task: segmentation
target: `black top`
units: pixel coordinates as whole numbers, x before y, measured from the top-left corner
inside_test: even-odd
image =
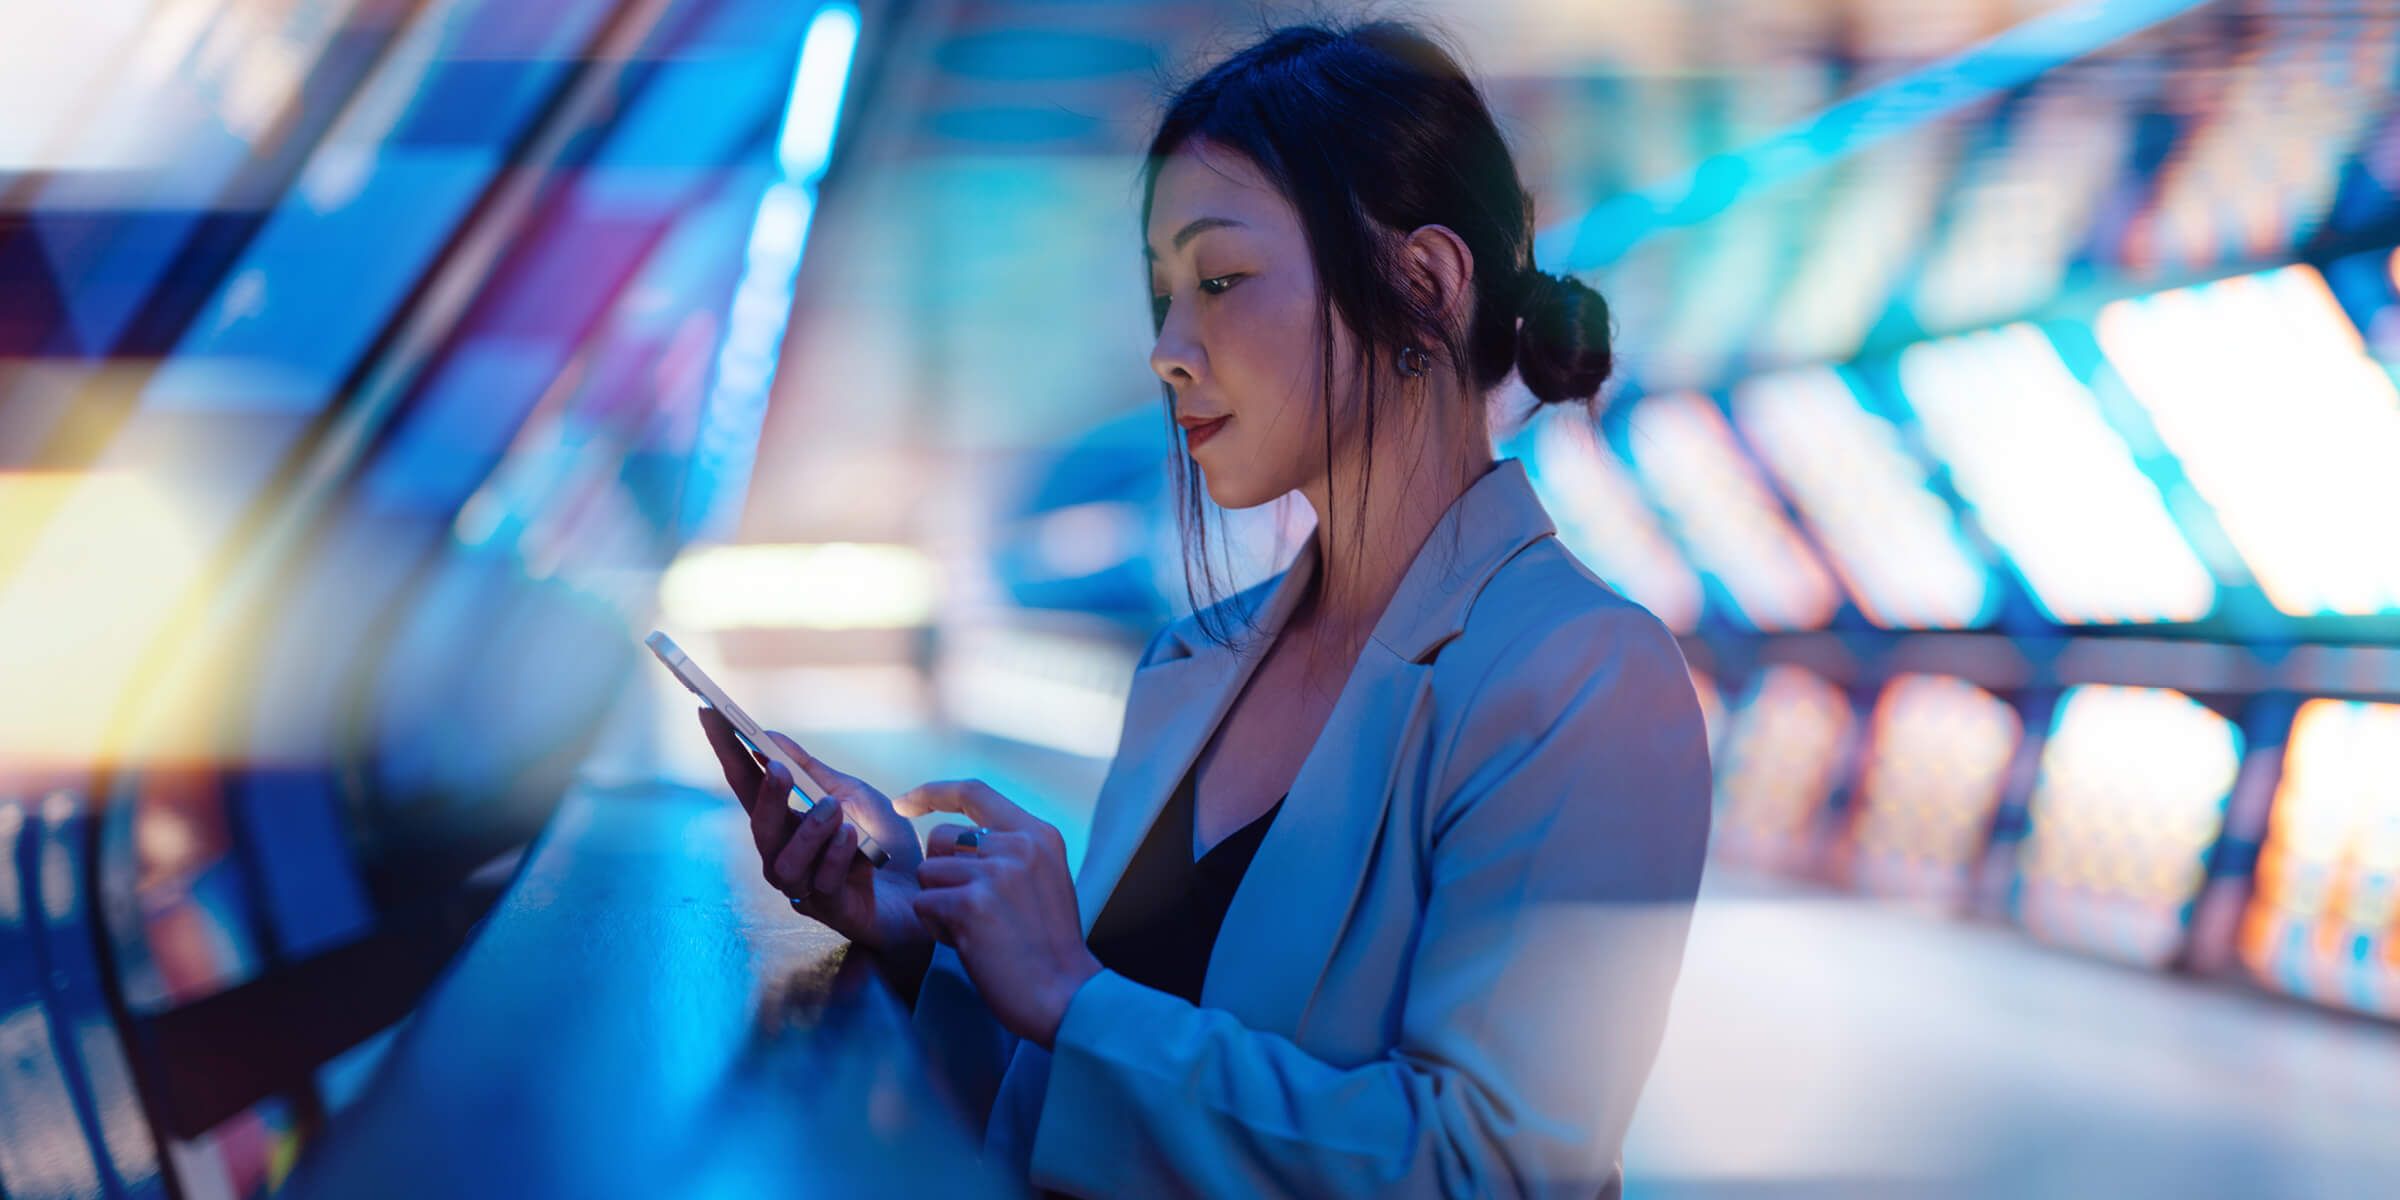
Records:
[[[1198,1003],[1206,967],[1224,916],[1259,844],[1281,808],[1284,799],[1196,859],[1196,771],[1188,771],[1154,823],[1094,923],[1087,945],[1101,964],[1134,981]]]
[[[1096,921],[1086,944],[1102,965],[1134,981],[1179,996],[1197,1006],[1207,966],[1222,920],[1257,848],[1289,794],[1196,860],[1196,771],[1188,771],[1140,844]],[[1064,1193],[1045,1189],[1038,1193],[1043,1200],[1072,1200]]]

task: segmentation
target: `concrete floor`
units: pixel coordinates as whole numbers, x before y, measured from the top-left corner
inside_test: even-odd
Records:
[[[1699,910],[1668,1036],[1626,1151],[1633,1197],[1863,1196],[2362,1197],[2400,1195],[2400,1028],[2307,1007],[2232,985],[2158,975],[2044,948],[2003,927],[1968,923],[1717,873]]]

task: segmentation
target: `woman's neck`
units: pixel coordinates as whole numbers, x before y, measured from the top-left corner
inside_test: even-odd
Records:
[[[1302,489],[1318,520],[1318,569],[1314,590],[1301,617],[1317,632],[1347,643],[1362,642],[1384,611],[1423,546],[1450,507],[1494,464],[1489,452],[1441,457],[1428,453],[1417,470],[1393,471],[1378,464],[1362,511],[1345,470],[1343,491],[1321,482]]]

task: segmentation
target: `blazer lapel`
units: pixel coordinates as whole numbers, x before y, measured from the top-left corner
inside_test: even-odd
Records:
[[[1101,910],[1161,810],[1273,640],[1313,576],[1316,562],[1316,535],[1311,532],[1291,566],[1272,583],[1257,623],[1265,635],[1240,652],[1201,637],[1176,638],[1180,656],[1164,658],[1138,670],[1130,688],[1120,747],[1094,808],[1094,821],[1076,882],[1083,932],[1088,937]]]
[[[1229,907],[1212,956],[1258,955],[1252,969],[1208,971],[1203,984],[1203,1004],[1232,1011],[1257,1028],[1298,1031],[1331,959],[1328,953],[1350,916],[1380,843],[1401,748],[1413,745],[1427,708],[1432,666],[1404,660],[1371,638],[1292,784],[1291,796],[1262,840]],[[1254,969],[1268,958],[1274,969]]]
[[[1378,854],[1402,852],[1382,845],[1398,771],[1425,736],[1434,663],[1442,646],[1463,630],[1466,614],[1485,584],[1508,560],[1554,530],[1518,460],[1500,461],[1453,505],[1422,546],[1384,611],[1292,786],[1290,798],[1262,840],[1226,914],[1212,957],[1235,954],[1251,960],[1244,969],[1207,972],[1202,1002],[1234,1012],[1255,1028],[1300,1031]]]

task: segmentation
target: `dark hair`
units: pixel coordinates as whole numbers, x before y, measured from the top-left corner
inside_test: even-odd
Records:
[[[1481,91],[1451,52],[1412,24],[1378,20],[1343,25],[1307,24],[1277,28],[1173,92],[1144,158],[1140,217],[1146,236],[1158,175],[1169,156],[1199,140],[1247,157],[1296,209],[1318,280],[1328,472],[1334,440],[1332,313],[1338,311],[1356,337],[1364,399],[1339,419],[1357,424],[1369,446],[1383,408],[1372,364],[1410,345],[1437,347],[1475,404],[1514,369],[1537,402],[1592,404],[1613,367],[1609,311],[1599,292],[1579,281],[1538,271],[1531,265],[1535,207]],[[1445,323],[1407,275],[1397,239],[1426,224],[1446,225],[1474,256],[1472,313],[1464,330]],[[1209,637],[1231,644],[1230,625],[1210,610],[1217,577],[1207,562],[1207,501],[1184,453],[1171,456],[1179,490],[1187,588]],[[1320,513],[1320,551],[1329,549],[1331,513]],[[1371,465],[1357,495],[1363,519]],[[1235,616],[1255,629],[1254,613]]]

